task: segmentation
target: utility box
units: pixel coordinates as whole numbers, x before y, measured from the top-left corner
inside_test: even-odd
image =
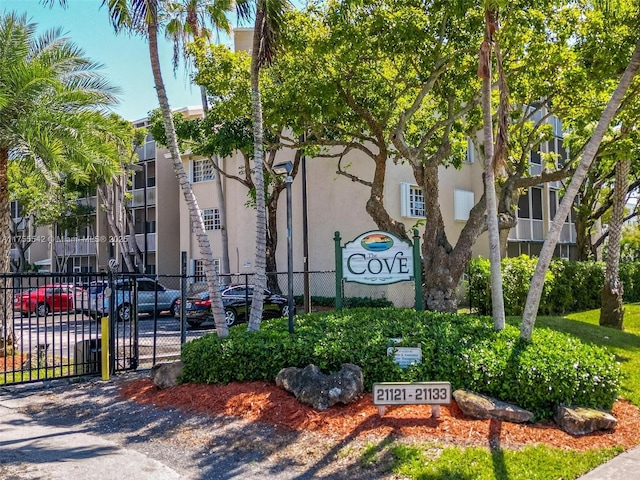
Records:
[[[80,341],[75,344],[74,354],[75,370],[76,375],[93,374],[97,374],[101,372],[101,338]]]

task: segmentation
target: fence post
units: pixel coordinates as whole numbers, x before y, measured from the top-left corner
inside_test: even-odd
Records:
[[[422,267],[420,247],[420,238],[417,229],[413,229],[413,256],[414,262],[413,269],[414,267],[415,290],[415,310],[424,310],[422,290]]]
[[[335,306],[336,310],[342,310],[342,281],[343,273],[342,256],[341,239],[340,234],[337,230],[334,235],[335,249],[335,254],[336,272],[335,283],[336,289]]]
[[[110,337],[109,332],[110,328],[109,321],[109,316],[101,317],[101,331],[102,335],[101,342],[101,376],[102,380],[108,380],[110,377],[109,353]]]
[[[186,298],[187,280],[186,276],[187,272],[187,252],[182,250],[181,255],[181,297],[180,320],[180,341],[182,346],[186,341],[186,331],[185,327],[186,315]]]

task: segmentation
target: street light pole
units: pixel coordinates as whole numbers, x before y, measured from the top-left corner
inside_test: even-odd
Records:
[[[292,188],[293,178],[291,175],[287,175],[286,180],[286,196],[287,218],[287,246],[288,268],[288,321],[289,333],[294,333],[294,323],[293,319],[294,313],[293,288],[293,254],[292,231]]]
[[[288,266],[287,270],[288,286],[288,319],[289,333],[294,333],[294,309],[293,286],[293,254],[292,231],[292,194],[291,192],[293,180],[291,174],[293,170],[293,163],[289,161],[273,166],[272,171],[277,175],[287,175],[285,180],[286,192],[287,224],[287,261]]]

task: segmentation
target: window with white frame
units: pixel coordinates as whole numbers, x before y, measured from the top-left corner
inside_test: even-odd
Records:
[[[421,188],[414,184],[405,183],[401,183],[401,216],[411,218],[425,218],[425,205],[423,192]]]
[[[203,219],[205,227],[205,230],[221,230],[220,210],[216,208],[214,209],[203,209]]]
[[[193,183],[213,180],[215,176],[214,171],[214,167],[209,159],[202,159],[198,160],[194,160],[192,165],[193,167],[192,176]]]
[[[474,194],[475,192],[461,189],[454,189],[454,219],[457,221],[467,221],[469,218],[469,214],[475,203]]]
[[[470,139],[468,139],[467,145],[467,149],[465,158],[465,162],[468,163],[474,163],[475,159],[475,147],[474,142]]]
[[[202,282],[206,281],[206,271],[204,261],[200,259],[192,259],[192,274],[195,278],[195,282]],[[220,271],[220,263],[219,259],[213,259],[214,267],[217,273],[221,272]]]

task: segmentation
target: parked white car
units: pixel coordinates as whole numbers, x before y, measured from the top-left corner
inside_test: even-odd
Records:
[[[115,297],[115,318],[120,321],[130,321],[134,309],[138,313],[158,314],[166,310],[173,316],[176,312],[176,306],[181,296],[180,290],[169,289],[151,278],[135,278],[137,286],[137,297],[134,302],[134,279],[118,279],[113,286],[113,293]],[[98,316],[107,315],[109,311],[110,300],[109,289],[106,289],[89,298],[90,312]]]

